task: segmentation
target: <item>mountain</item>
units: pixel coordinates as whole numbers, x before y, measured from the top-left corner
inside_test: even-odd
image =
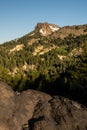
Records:
[[[37,29],[38,33],[39,31],[42,36],[46,36],[50,34],[53,34],[51,33],[57,31],[61,28],[59,27],[58,26],[53,24],[49,24],[46,22],[44,23],[38,23],[35,29],[36,31]]]
[[[4,43],[0,46],[0,81],[6,82],[8,85],[12,86],[12,89],[19,92],[24,90],[31,89],[42,91],[47,93],[51,95],[59,95],[67,97],[67,98],[75,100],[81,103],[85,104],[87,103],[86,98],[87,100],[87,24],[83,25],[78,25],[61,27],[54,24],[50,24],[46,22],[44,23],[38,23],[33,31],[27,34],[20,38]]]
[[[21,92],[22,93],[16,92],[14,92],[11,88],[11,87],[4,83],[0,83],[0,130],[86,130],[87,128],[87,108],[82,105],[63,97],[59,96],[51,96],[41,92],[33,90],[29,90]]]

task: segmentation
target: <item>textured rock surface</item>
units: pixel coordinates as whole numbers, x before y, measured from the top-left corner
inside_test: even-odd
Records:
[[[57,32],[55,31],[59,30],[60,26],[59,28],[58,26],[53,24],[49,24],[46,22],[44,23],[38,23],[35,29],[36,30],[42,34],[44,36],[46,36],[52,33],[53,32]]]
[[[46,94],[32,90],[28,90],[21,93],[15,92],[13,92],[11,88],[7,85],[4,83],[0,83],[0,130],[87,130],[87,108],[75,102],[62,97],[56,97],[58,96],[52,97]]]

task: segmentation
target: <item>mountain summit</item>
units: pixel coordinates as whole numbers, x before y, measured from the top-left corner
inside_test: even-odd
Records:
[[[61,28],[60,27],[54,24],[50,24],[46,22],[44,23],[38,23],[36,27],[35,26],[35,30],[36,30],[40,32],[42,36],[46,36],[52,33],[53,32],[57,31]]]

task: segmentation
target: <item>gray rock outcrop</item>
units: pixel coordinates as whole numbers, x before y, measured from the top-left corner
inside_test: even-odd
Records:
[[[51,96],[44,93],[32,90],[28,90],[21,93],[15,92],[6,84],[4,83],[0,83],[0,130],[87,130],[87,108],[82,105],[68,99],[58,96],[51,97]]]

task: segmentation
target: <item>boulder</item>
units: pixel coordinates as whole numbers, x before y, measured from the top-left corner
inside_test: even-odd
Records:
[[[1,82],[0,85],[0,130],[87,130],[87,108],[84,106],[76,102],[70,100],[66,98],[59,96],[55,96],[53,97],[44,93],[38,91],[30,90],[24,91],[20,93],[18,92],[14,92],[11,88],[11,87],[6,84]]]

